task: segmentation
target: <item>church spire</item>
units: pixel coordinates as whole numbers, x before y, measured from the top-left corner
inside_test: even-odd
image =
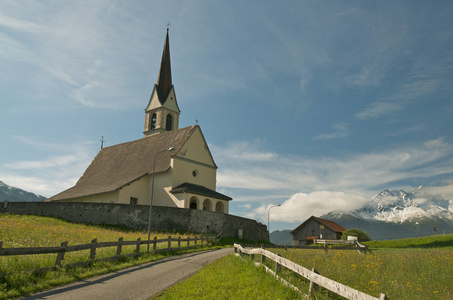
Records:
[[[169,33],[169,29],[167,28],[166,40],[164,45],[161,63],[159,74],[157,82],[158,91],[160,100],[164,102],[165,101],[170,90],[172,86],[171,67],[170,60],[170,56]]]
[[[162,57],[157,83],[155,85],[145,112],[145,118],[144,137],[167,131],[175,130],[179,128],[179,120],[180,110],[177,103],[174,87],[172,83],[170,59],[169,34],[167,27],[166,39],[165,40]]]

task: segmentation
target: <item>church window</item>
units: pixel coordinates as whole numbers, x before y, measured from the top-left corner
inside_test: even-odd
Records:
[[[166,130],[168,130],[168,131],[172,130],[172,115],[170,114],[168,114],[166,118]]]
[[[224,213],[224,206],[222,202],[220,201],[219,200],[216,204],[216,208],[215,211],[217,212]]]
[[[192,173],[193,177],[197,177],[198,175],[198,169],[197,171],[196,169],[192,171]]]
[[[150,129],[155,129],[156,127],[156,113],[154,113],[151,118],[151,125]]]
[[[191,197],[189,207],[191,209],[197,209],[198,205],[198,201],[196,197]]]
[[[138,198],[130,197],[130,204],[133,205],[137,205],[138,201]]]

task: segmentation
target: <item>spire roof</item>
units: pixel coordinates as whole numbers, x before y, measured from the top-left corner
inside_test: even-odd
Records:
[[[166,97],[172,86],[171,70],[170,57],[169,34],[169,29],[167,28],[166,38],[163,50],[162,58],[157,83],[157,89],[159,97],[159,102],[160,100],[162,105],[165,101]]]

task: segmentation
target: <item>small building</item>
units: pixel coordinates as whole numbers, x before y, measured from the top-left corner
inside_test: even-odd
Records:
[[[298,246],[309,245],[313,243],[313,240],[320,239],[333,240],[337,240],[341,239],[342,234],[346,229],[340,225],[335,222],[313,216],[312,216],[304,222],[291,232],[292,236],[292,246]]]

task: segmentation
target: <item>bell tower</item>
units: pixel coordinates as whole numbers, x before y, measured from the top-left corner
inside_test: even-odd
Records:
[[[162,56],[162,58],[158,78],[153,90],[148,104],[145,110],[145,118],[144,137],[163,132],[174,130],[179,128],[179,120],[180,110],[177,103],[173,84],[172,83],[170,59],[169,32],[168,27]]]

